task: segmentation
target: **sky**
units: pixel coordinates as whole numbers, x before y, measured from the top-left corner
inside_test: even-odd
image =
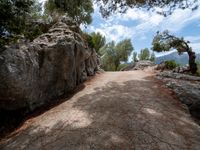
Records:
[[[99,32],[105,36],[108,42],[114,40],[112,41],[118,42],[126,38],[130,38],[132,42],[134,48],[137,53],[144,48],[151,48],[152,40],[157,31],[163,31],[167,29],[171,33],[179,37],[183,37],[191,42],[190,45],[197,53],[200,53],[200,9],[193,11],[189,9],[181,10],[183,9],[177,9],[172,15],[165,17],[156,13],[157,12],[152,12],[144,10],[133,8],[135,9],[130,9],[124,14],[115,14],[106,19],[102,18],[97,5],[94,4],[93,20],[92,24],[85,28],[82,29],[88,32]],[[167,53],[156,53],[156,57],[162,55]]]
[[[193,11],[190,9],[181,10],[183,9],[178,9],[171,15],[165,17],[154,12],[133,8],[135,9],[130,9],[124,14],[115,13],[115,14],[106,19],[102,18],[101,13],[100,15],[98,6],[94,3],[94,12],[92,15],[93,20],[92,24],[88,25],[87,28],[82,26],[82,29],[87,32],[99,32],[106,37],[107,42],[113,41],[118,42],[129,37],[131,40],[135,51],[139,53],[140,50],[144,48],[151,48],[152,39],[155,35],[157,31],[161,31],[168,30],[173,34],[179,37],[183,37],[191,42],[190,45],[196,53],[200,53],[200,9]],[[156,57],[168,53],[156,53]],[[47,0],[45,0],[39,0],[43,2]]]

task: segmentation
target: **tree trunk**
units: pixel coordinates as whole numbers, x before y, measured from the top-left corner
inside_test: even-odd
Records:
[[[195,61],[196,57],[195,52],[193,52],[190,50],[187,51],[189,58],[189,65],[191,73],[194,74],[197,72],[197,65]]]

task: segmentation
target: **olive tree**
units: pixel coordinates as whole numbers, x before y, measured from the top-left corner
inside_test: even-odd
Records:
[[[121,62],[127,62],[129,56],[134,49],[133,47],[130,39],[125,39],[116,44],[113,41],[107,44],[100,49],[100,52],[102,56],[101,58],[102,62],[102,67],[107,71],[117,71]]]
[[[196,59],[195,52],[193,52],[191,47],[189,45],[190,42],[185,40],[182,36],[181,38],[175,36],[171,34],[170,35],[168,30],[162,32],[158,32],[157,33],[153,40],[152,45],[153,45],[152,50],[156,51],[157,52],[169,51],[173,49],[176,49],[180,55],[181,54],[186,51],[189,57],[189,64],[190,70],[192,73],[196,73],[197,69],[197,64],[195,62],[195,57]]]
[[[104,37],[101,33],[97,32],[98,33],[93,32],[89,35],[91,35],[93,43],[94,43],[94,47],[97,53],[100,54],[100,51],[99,53],[100,48],[104,46],[106,42],[106,40],[105,35]]]
[[[32,22],[33,22],[38,19],[38,16],[40,16],[40,12],[41,8],[39,2],[36,0],[0,0],[0,17],[0,47],[1,47],[6,44],[7,44],[12,41],[17,39],[19,35],[23,35],[27,38],[31,37],[27,33],[30,28],[33,28],[33,26]],[[29,24],[32,24],[32,26],[29,27]]]
[[[150,58],[150,52],[148,48],[145,48],[141,50],[139,55],[138,55],[140,60],[149,60]]]
[[[93,8],[92,0],[47,0],[47,2],[45,4],[45,12],[53,17],[54,17],[55,12],[59,14],[63,14],[67,13],[68,17],[69,16],[80,25],[81,23],[86,25],[91,23],[92,21],[92,17],[91,15],[93,12],[94,11]]]

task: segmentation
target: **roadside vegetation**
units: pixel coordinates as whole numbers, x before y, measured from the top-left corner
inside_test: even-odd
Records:
[[[164,62],[165,64],[166,69],[171,69],[169,70],[175,69],[175,68],[180,66],[181,65],[177,64],[175,60],[169,60]]]

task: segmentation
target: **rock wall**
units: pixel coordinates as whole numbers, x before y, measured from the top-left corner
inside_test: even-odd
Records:
[[[0,53],[0,109],[9,110],[15,110],[25,108],[30,111],[61,96],[66,94],[74,89],[79,84],[86,80],[88,76],[94,75],[98,68],[98,60],[97,55],[94,49],[89,48],[82,38],[79,32],[80,29],[69,19],[64,17],[51,28],[48,33],[43,34],[30,43],[25,43],[16,45],[8,46],[7,49]]]
[[[183,104],[187,105],[190,112],[192,116],[197,117],[195,118],[200,118],[200,77],[194,76],[188,74],[178,73],[171,71],[163,71],[157,75],[157,78],[165,82],[167,86],[167,87],[171,88]]]

